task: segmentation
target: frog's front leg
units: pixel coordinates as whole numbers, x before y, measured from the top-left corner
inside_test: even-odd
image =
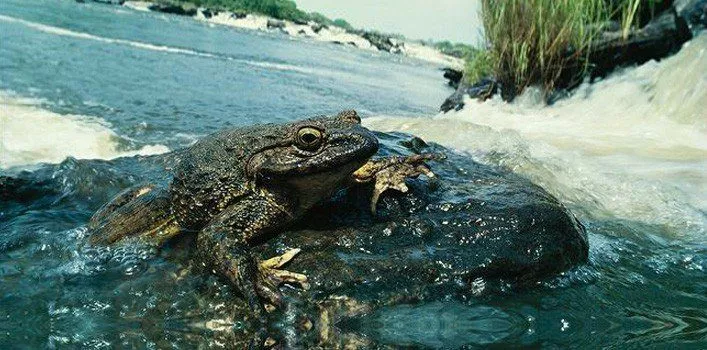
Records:
[[[375,181],[374,190],[371,201],[371,212],[375,215],[377,201],[382,193],[389,189],[394,189],[404,193],[408,191],[408,187],[405,183],[405,179],[410,178],[415,178],[420,175],[424,175],[430,178],[436,176],[424,161],[444,159],[444,155],[432,153],[424,153],[405,157],[401,156],[394,156],[371,160],[354,172],[353,177],[354,181],[360,183],[365,183]]]
[[[249,250],[253,240],[258,240],[282,228],[284,223],[291,220],[289,210],[263,198],[256,197],[242,200],[226,209],[216,217],[197,236],[197,253],[201,264],[217,275],[226,279],[236,287],[247,301],[251,309],[261,321],[265,320],[264,306],[269,303],[278,307],[281,303],[281,296],[277,288],[279,284],[286,282],[299,284],[305,288],[307,287],[307,278],[303,275],[278,269],[294,257],[299,252],[298,248],[291,250],[280,256],[259,263]]]

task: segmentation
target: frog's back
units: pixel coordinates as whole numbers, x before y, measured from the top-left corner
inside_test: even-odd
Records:
[[[260,150],[275,143],[283,137],[280,125],[266,124],[225,130],[205,137],[183,152],[182,158],[175,170],[175,174],[170,187],[174,213],[182,226],[188,229],[198,229],[227,207],[249,193],[250,188],[246,167],[249,159]]]

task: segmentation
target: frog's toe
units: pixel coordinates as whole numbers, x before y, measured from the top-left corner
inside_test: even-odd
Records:
[[[268,278],[260,278],[255,284],[256,291],[258,295],[261,299],[266,310],[270,312],[273,309],[282,305],[282,296],[278,289],[277,290],[277,285],[273,284]]]
[[[291,260],[301,251],[299,248],[289,250],[283,254],[263,261],[260,264],[260,271],[262,276],[273,286],[277,286],[283,283],[298,284],[304,289],[308,289],[309,287],[308,279],[306,275],[285,270],[279,268],[283,266]]]
[[[268,269],[278,268],[284,265],[294,258],[294,257],[302,250],[298,248],[294,248],[289,250],[283,254],[263,261],[260,264],[261,268]]]

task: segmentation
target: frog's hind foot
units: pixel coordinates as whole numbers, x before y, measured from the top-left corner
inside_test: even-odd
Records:
[[[269,279],[269,281],[276,285],[287,283],[298,284],[305,290],[309,288],[308,279],[306,275],[285,270],[279,269],[295,257],[302,249],[296,248],[289,250],[283,254],[260,262],[260,272]]]
[[[259,272],[261,276],[260,281],[264,281],[266,285],[258,286],[259,293],[265,297],[273,304],[279,304],[280,297],[276,291],[278,286],[284,283],[300,285],[303,289],[307,290],[310,286],[306,275],[281,269],[280,268],[286,264],[296,256],[302,250],[298,248],[287,250],[284,254],[260,262],[259,267]]]

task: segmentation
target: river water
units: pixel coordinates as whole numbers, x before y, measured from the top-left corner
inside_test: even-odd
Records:
[[[707,223],[707,111],[707,35],[699,36],[671,58],[618,72],[602,81],[582,86],[572,97],[547,107],[532,90],[511,105],[494,99],[481,103],[470,100],[464,110],[436,116],[439,104],[449,93],[438,68],[412,59],[271,34],[211,25],[180,17],[70,1],[4,0],[0,4],[0,175],[14,175],[24,170],[39,172],[69,157],[95,159],[162,153],[191,144],[201,136],[227,126],[283,121],[355,107],[365,117],[364,124],[374,130],[407,132],[469,155],[476,161],[513,170],[547,189],[573,210],[588,229],[590,245],[589,263],[540,283],[536,288],[473,302],[447,301],[381,310],[373,327],[357,330],[378,344],[436,348],[487,345],[565,347],[707,347],[707,241],[704,230]],[[140,294],[140,288],[125,281],[142,270],[144,282],[160,284],[159,268],[170,270],[169,261],[150,261],[151,252],[114,252],[112,256],[123,257],[114,280],[90,278],[107,263],[96,256],[84,258],[77,248],[84,237],[87,217],[106,198],[85,188],[89,203],[75,202],[68,195],[39,207],[0,206],[0,348],[82,347],[107,348],[120,346],[157,347],[160,343],[144,334],[155,334],[155,300]],[[66,179],[65,192],[78,191],[80,179]],[[523,332],[498,332],[510,322]],[[133,299],[119,298],[121,288],[130,290]],[[188,293],[182,288],[178,300],[185,304]],[[184,337],[183,347],[194,346],[195,340]],[[126,168],[107,168],[110,173],[126,173]],[[115,287],[115,299],[105,297]]]

